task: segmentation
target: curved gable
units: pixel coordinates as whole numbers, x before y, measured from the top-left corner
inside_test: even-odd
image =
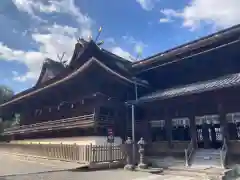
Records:
[[[54,61],[54,60],[47,58],[44,62],[42,67],[40,75],[35,86],[37,86],[44,83],[49,80],[55,77],[65,69],[65,68],[62,63]]]

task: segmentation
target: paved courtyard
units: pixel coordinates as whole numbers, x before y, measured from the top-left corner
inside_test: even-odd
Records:
[[[143,172],[133,172],[125,171],[122,169],[113,170],[91,171],[70,171],[67,169],[73,169],[79,166],[74,163],[70,163],[58,161],[30,158],[9,154],[5,152],[0,152],[0,180],[61,180],[88,180],[86,179],[93,180],[132,180],[195,180],[200,178],[192,177],[181,176],[171,175],[156,175]]]
[[[41,159],[30,158],[9,154],[5,152],[0,152],[0,180],[59,180],[84,180],[88,179],[95,180],[93,179],[100,180],[106,180],[110,179],[119,180],[129,180],[139,178],[148,177],[149,175],[148,173],[134,172],[127,172],[123,170],[117,170],[95,171],[88,172],[74,171],[68,171],[68,169],[73,169],[79,166],[74,163],[70,163],[58,161]]]

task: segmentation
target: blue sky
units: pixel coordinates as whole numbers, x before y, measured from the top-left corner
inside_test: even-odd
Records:
[[[136,0],[49,0],[0,0],[0,21],[1,25],[0,32],[0,83],[9,86],[16,92],[18,92],[33,86],[37,79],[41,68],[42,63],[45,57],[56,59],[57,55],[66,52],[65,60],[71,57],[76,40],[79,36],[86,38],[90,35],[94,38],[100,26],[102,26],[102,33],[100,39],[105,41],[103,47],[116,54],[126,58],[134,59],[140,49],[142,53],[141,59],[159,52],[176,46],[198,38],[214,32],[220,29],[240,23],[240,0]]]

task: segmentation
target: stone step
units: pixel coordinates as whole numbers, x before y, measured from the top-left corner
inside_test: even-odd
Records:
[[[220,154],[220,150],[219,152],[205,152],[195,151],[195,153],[200,154]]]
[[[201,162],[220,162],[221,160],[221,158],[207,157],[194,157],[196,156],[192,157],[192,161]]]
[[[178,171],[174,170],[170,170],[166,169],[168,170],[164,170],[162,174],[167,175],[183,176],[184,177],[194,177],[202,179],[206,177],[207,175],[206,173],[193,171],[189,171],[186,169],[187,170]]]
[[[166,158],[161,157],[163,158],[155,157],[148,157],[148,162],[150,162],[153,166],[160,167],[165,168],[163,167],[176,166],[184,166],[185,164],[185,163],[184,159],[179,159],[164,157]]]
[[[196,161],[193,161],[189,163],[193,165],[194,164],[201,164],[205,165],[212,164],[217,165],[221,165],[221,161],[209,161],[200,160]]]
[[[212,167],[217,168],[221,168],[221,161],[220,150],[216,150],[200,149],[201,150],[196,150],[192,157],[190,162],[190,166],[193,168],[202,168],[202,169],[206,168],[210,168]]]
[[[219,156],[210,156],[206,155],[208,156],[193,156],[193,159],[197,159],[196,160],[198,159],[209,160],[219,160],[222,158]]]
[[[207,154],[212,155],[220,155],[220,152],[203,152],[195,151],[195,154],[203,155]]]
[[[193,168],[212,168],[210,167],[218,168],[222,168],[221,163],[222,162],[215,162],[209,161],[203,162],[199,161],[195,162],[197,161],[193,162],[189,165]]]
[[[206,156],[215,157],[219,157],[221,155],[219,154],[208,154],[206,153],[204,154],[195,153],[192,155],[202,157]]]

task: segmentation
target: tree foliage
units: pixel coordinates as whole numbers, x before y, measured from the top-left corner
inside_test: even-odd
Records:
[[[0,85],[0,104],[1,104],[7,101],[11,98],[12,98],[14,94],[13,90],[6,86]],[[8,121],[4,120],[3,122],[3,119],[0,119],[0,136],[1,134],[5,128],[11,127],[13,123],[11,118],[11,120],[6,120]],[[1,118],[1,114],[0,113],[0,118]]]
[[[10,99],[14,94],[13,90],[6,86],[0,85],[0,104]]]

